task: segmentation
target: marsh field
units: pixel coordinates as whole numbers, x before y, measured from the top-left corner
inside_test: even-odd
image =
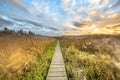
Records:
[[[21,35],[8,33],[2,33],[1,31],[0,36],[0,80],[44,80],[46,76],[52,56],[54,52],[54,48],[56,44],[55,39],[53,38],[44,37],[32,35],[24,35],[26,34]]]
[[[59,40],[66,68],[67,74],[68,79],[71,80],[120,80],[120,57],[119,59],[120,53],[120,35],[93,35],[70,37],[72,36],[56,37],[46,37],[29,34],[30,35],[22,34],[16,34],[5,32],[1,32],[0,35],[0,80],[45,80],[47,75],[55,48],[56,44],[56,41]]]
[[[60,40],[61,44],[62,51],[64,58],[64,59],[66,66],[67,73],[69,80],[120,80],[120,57],[119,59],[120,53],[120,36],[118,35],[85,35],[87,36],[76,37],[72,36],[74,37],[67,36],[69,37],[64,37]]]

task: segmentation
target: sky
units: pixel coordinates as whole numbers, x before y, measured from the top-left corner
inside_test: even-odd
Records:
[[[120,0],[0,0],[0,30],[4,29],[6,27],[13,30],[17,31],[21,29],[26,32],[31,31],[35,33],[36,34],[38,34],[50,36],[72,35],[78,35],[97,34],[120,34]]]

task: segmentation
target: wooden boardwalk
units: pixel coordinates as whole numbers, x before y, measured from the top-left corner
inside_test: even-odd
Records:
[[[68,80],[67,77],[66,73],[65,66],[63,58],[60,47],[59,41],[58,40],[56,47],[54,55],[52,59],[52,60],[48,73],[46,80]]]

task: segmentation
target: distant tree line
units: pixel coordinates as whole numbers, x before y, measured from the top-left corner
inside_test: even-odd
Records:
[[[2,33],[6,33],[13,34],[24,35],[24,34],[29,35],[36,35],[34,33],[30,31],[26,32],[21,29],[18,31],[12,30],[5,27],[4,30],[0,31]]]

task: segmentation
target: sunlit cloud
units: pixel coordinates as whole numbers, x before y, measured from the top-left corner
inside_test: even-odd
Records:
[[[20,26],[19,28],[20,24],[24,30],[29,31],[29,30],[34,32],[38,34],[42,34],[47,35],[50,33],[53,35],[74,35],[93,34],[112,34],[116,33],[116,34],[120,32],[120,0],[0,0],[0,26],[3,27],[9,27],[10,29],[19,30]]]
[[[92,11],[88,13],[89,16],[93,16],[97,15],[97,12],[96,11]]]
[[[10,0],[11,3],[23,9],[25,9],[25,5],[20,2],[20,0]]]

